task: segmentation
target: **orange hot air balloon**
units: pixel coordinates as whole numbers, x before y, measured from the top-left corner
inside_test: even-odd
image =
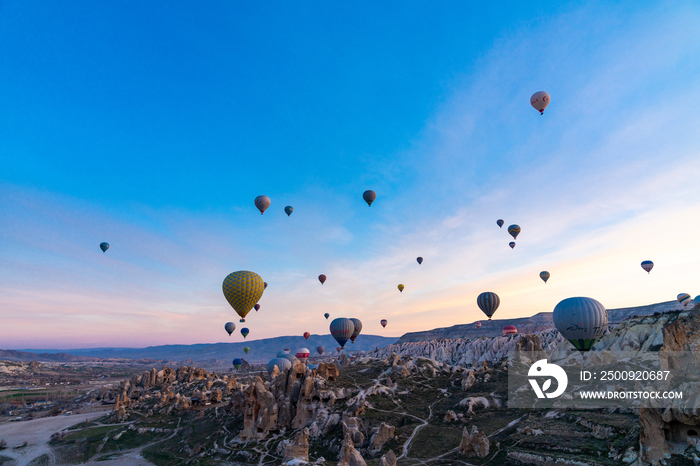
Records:
[[[324,284],[327,279],[326,275],[322,274],[318,276],[318,279],[322,285]]]

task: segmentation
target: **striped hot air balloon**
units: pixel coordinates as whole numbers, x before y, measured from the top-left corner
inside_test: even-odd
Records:
[[[353,322],[354,326],[353,332],[350,338],[351,342],[354,344],[355,339],[358,337],[362,329],[362,323],[359,319],[355,318],[351,318],[349,319]]]
[[[596,341],[601,338],[607,328],[608,320],[608,313],[601,303],[594,299],[583,297],[566,298],[558,303],[553,312],[553,321],[558,331],[580,351],[589,351]]]
[[[477,299],[477,303],[479,307],[490,320],[492,316],[500,305],[500,299],[496,293],[490,292],[484,292],[479,295]]]
[[[345,318],[336,318],[331,322],[330,326],[330,330],[331,334],[342,348],[351,337],[354,331],[354,324],[352,320]]]
[[[296,358],[300,360],[301,362],[305,363],[310,356],[310,352],[309,349],[305,348],[298,348],[295,354]]]
[[[324,284],[327,279],[326,275],[322,274],[318,276],[318,279],[322,285]]]
[[[503,336],[509,335],[513,335],[518,333],[516,327],[512,325],[507,325],[503,327],[502,332]]]
[[[515,239],[517,239],[517,237],[521,231],[521,227],[517,224],[513,224],[508,227],[508,233]]]
[[[382,319],[380,322],[381,326],[385,328],[388,322],[386,319]]]
[[[691,300],[691,296],[689,294],[685,293],[682,293],[678,294],[677,299],[681,305],[685,307],[689,304]]]
[[[547,281],[550,277],[550,273],[547,271],[543,271],[539,273],[540,278],[545,282],[545,285]]]

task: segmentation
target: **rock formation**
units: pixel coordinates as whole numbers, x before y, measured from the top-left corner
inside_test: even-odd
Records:
[[[472,456],[476,455],[480,458],[484,458],[489,454],[490,442],[483,431],[479,431],[477,427],[473,425],[470,432],[466,426],[463,431],[463,436],[459,448],[461,453],[467,456]]]
[[[355,449],[350,433],[346,433],[343,441],[339,456],[340,460],[337,466],[367,466],[366,462],[361,455],[360,452]]]
[[[285,448],[282,462],[285,464],[293,460],[299,460],[307,462],[309,461],[309,444],[308,440],[309,436],[309,432],[307,428],[304,428],[299,434],[295,440],[287,444]]]

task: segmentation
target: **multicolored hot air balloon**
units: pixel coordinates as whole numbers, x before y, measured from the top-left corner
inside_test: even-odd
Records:
[[[363,198],[368,205],[369,207],[375,201],[376,197],[376,193],[372,190],[368,190],[363,193]]]
[[[108,243],[104,242],[101,242],[99,246],[103,253],[105,253],[108,248],[110,247]]]
[[[254,306],[261,299],[264,289],[264,283],[262,279],[258,274],[248,271],[237,271],[228,275],[223,282],[222,287],[224,295],[231,306],[241,318],[241,322],[245,322],[245,317]]]
[[[677,299],[681,305],[685,307],[689,304],[691,300],[691,296],[689,294],[685,293],[682,293],[678,294]]]
[[[515,239],[517,239],[518,234],[521,232],[521,228],[518,224],[513,224],[508,227],[508,233]]]
[[[322,285],[324,284],[327,279],[326,275],[322,274],[318,276],[318,279]]]
[[[542,114],[550,102],[550,95],[544,91],[540,91],[535,93],[531,96],[530,101],[531,105]]]
[[[242,360],[239,358],[235,358],[232,362],[233,366],[238,370],[242,367]]]
[[[550,277],[550,273],[547,271],[541,271],[539,275],[542,280],[546,283]]]
[[[331,322],[330,326],[330,330],[331,334],[342,348],[354,333],[354,324],[352,320],[345,318],[336,318]]]
[[[362,323],[359,319],[355,318],[350,318],[350,319],[354,325],[354,329],[350,339],[353,344],[355,340],[360,333],[362,329]]]
[[[319,355],[322,355],[324,353],[325,349],[323,346],[318,346],[316,349]]]
[[[270,198],[269,197],[264,195],[260,195],[255,198],[254,203],[262,215],[266,209],[270,206],[271,202]]]
[[[260,307],[261,308],[260,304],[255,304],[254,308],[256,312],[259,311]]]
[[[583,297],[566,298],[558,303],[553,312],[553,320],[556,327],[563,337],[570,341],[576,349],[582,352],[589,351],[597,340],[602,337],[607,328],[608,320],[608,313],[601,303],[594,299]]]
[[[225,325],[225,330],[228,332],[229,336],[230,336],[235,329],[236,328],[235,323],[231,322],[227,322]]]
[[[307,341],[308,339],[309,338],[311,334],[309,332],[305,332],[304,331],[303,336]]]
[[[421,263],[422,265],[423,259],[423,257],[417,257],[417,259],[416,259],[420,266]]]
[[[386,319],[382,319],[380,322],[380,324],[381,324],[383,328],[385,328],[388,322]]]
[[[244,338],[245,339],[249,333],[249,329],[247,328],[242,328],[240,331],[241,334]]]
[[[401,293],[404,289],[405,288],[403,284],[399,284],[397,288]]]
[[[500,219],[498,219],[497,222],[496,222],[500,229],[504,224],[504,220]]]
[[[292,206],[286,206],[284,209],[285,212],[289,217],[293,211],[294,210]]]
[[[476,321],[475,326],[477,330],[481,328],[482,324],[481,322],[477,322]]]
[[[512,250],[515,247],[516,243],[514,242],[510,242],[509,245]]]
[[[649,273],[652,269],[654,265],[652,261],[648,260],[646,260],[641,263],[641,267],[646,271]]]
[[[310,356],[310,352],[309,349],[305,348],[298,348],[295,354],[296,358],[300,360],[301,362],[305,363]]]
[[[490,321],[492,316],[500,305],[500,299],[496,293],[490,292],[484,292],[479,295],[477,299],[477,303],[479,307]]]
[[[248,353],[250,350],[251,349],[247,346],[243,348],[243,351],[246,353],[244,354],[248,354]]]
[[[329,313],[325,313],[324,316],[326,320],[330,317],[330,314]]]
[[[502,332],[503,336],[517,334],[517,329],[515,326],[511,325],[508,325],[503,327]]]

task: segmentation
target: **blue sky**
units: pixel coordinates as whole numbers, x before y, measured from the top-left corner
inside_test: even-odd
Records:
[[[329,331],[322,313],[362,318],[367,333],[393,335],[482,319],[475,297],[482,291],[497,291],[503,302],[495,317],[525,316],[552,309],[560,299],[578,295],[594,297],[610,308],[666,301],[683,292],[698,295],[695,250],[700,204],[695,187],[699,174],[700,45],[696,35],[700,7],[692,2],[658,5],[642,2],[541,2],[537,8],[513,1],[489,7],[455,1],[432,5],[415,2],[246,6],[224,2],[194,5],[183,2],[61,3],[3,2],[0,6],[0,233],[0,347],[144,346],[151,344],[239,341],[223,332],[223,322],[237,319],[221,294],[221,280],[233,270],[254,270],[270,283],[257,314],[249,318],[250,338]],[[546,89],[553,101],[542,117],[528,104],[531,93]],[[514,251],[507,246],[510,236],[494,224],[497,218],[523,226]],[[261,217],[252,204],[258,194],[270,195],[272,207]],[[369,209],[360,197],[365,189],[375,189],[378,199]],[[638,265],[645,258],[657,265],[649,276]],[[542,269],[553,274],[546,286],[537,277]],[[113,245],[106,255],[98,251],[101,240]],[[323,288],[315,279],[321,272],[329,277]],[[296,209],[289,219],[281,209],[288,204]],[[384,317],[390,322],[384,331],[377,321]]]

